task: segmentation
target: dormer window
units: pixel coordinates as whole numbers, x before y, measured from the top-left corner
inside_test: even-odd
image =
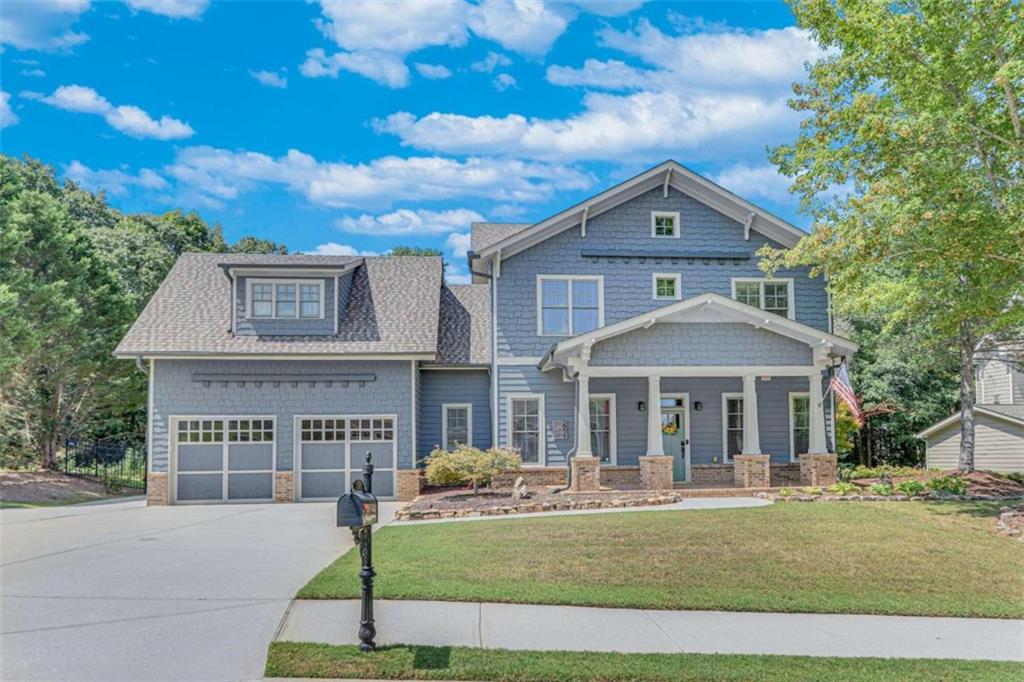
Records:
[[[323,317],[324,283],[318,280],[294,280],[282,281],[248,280],[248,317],[264,319],[318,319]]]
[[[652,212],[651,223],[651,236],[655,238],[678,238],[680,231],[679,212]]]

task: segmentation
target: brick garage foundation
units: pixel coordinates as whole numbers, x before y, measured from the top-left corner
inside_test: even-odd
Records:
[[[396,501],[410,501],[419,495],[423,488],[425,481],[424,472],[420,469],[401,469],[397,471],[397,478]]]
[[[290,503],[295,501],[294,476],[293,471],[278,471],[274,473],[274,501],[280,503]]]
[[[827,486],[835,484],[837,480],[837,456],[833,454],[822,453],[800,454],[800,478],[801,484],[809,486]]]
[[[517,471],[513,470],[502,472],[492,479],[492,489],[512,489],[517,478],[522,477],[528,487],[547,486],[565,486],[567,479],[567,469],[563,467],[544,467],[542,468],[526,468]]]
[[[744,488],[770,488],[770,455],[761,454],[759,455],[737,455],[733,456],[734,466],[734,486]]]
[[[570,489],[574,492],[592,492],[600,489],[600,459],[594,456],[586,457],[574,456],[570,463],[571,474],[570,479]]]
[[[152,506],[165,506],[170,503],[169,490],[169,479],[167,473],[159,472],[150,472],[147,476],[147,505]]]
[[[669,490],[673,489],[672,456],[660,456],[647,455],[639,457],[642,487],[649,490]]]

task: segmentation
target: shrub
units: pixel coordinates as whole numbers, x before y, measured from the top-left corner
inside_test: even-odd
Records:
[[[915,477],[927,470],[915,467],[882,465],[875,467],[856,466],[850,469],[845,470],[844,480],[872,478],[880,478],[887,475],[892,478]]]
[[[810,486],[806,486],[802,488],[802,493],[809,495],[819,495],[822,493],[822,489],[820,487]]]
[[[928,488],[938,493],[958,495],[962,495],[966,493],[966,482],[961,478],[957,476],[942,476],[931,478],[926,484]]]
[[[869,489],[871,493],[877,495],[888,496],[893,494],[893,488],[891,485],[883,483],[876,483],[871,485]]]
[[[926,488],[925,484],[920,481],[914,479],[910,479],[902,482],[894,486],[895,491],[901,494],[909,496],[915,496],[921,494]]]
[[[781,488],[778,494],[783,497],[789,497],[794,494],[794,490],[787,487]]]
[[[857,492],[860,488],[856,485],[848,482],[838,482],[832,485],[827,488],[828,492],[840,495],[845,495],[849,493]]]
[[[1009,473],[998,474],[998,475],[1015,482],[1020,484],[1024,484],[1024,472],[1007,472]]]
[[[514,470],[520,467],[521,461],[517,453],[509,449],[495,448],[485,451],[468,446],[461,446],[452,452],[435,448],[426,461],[426,480],[433,485],[471,484],[476,495],[480,487],[491,483],[493,476],[505,470]]]

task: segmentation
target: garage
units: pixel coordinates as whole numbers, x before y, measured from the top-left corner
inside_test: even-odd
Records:
[[[352,481],[360,477],[366,453],[370,451],[375,469],[373,480],[373,491],[379,497],[393,497],[395,488],[394,480],[396,456],[396,415],[308,415],[295,417],[295,425],[298,478],[297,482],[299,499],[305,501],[326,500],[335,499],[349,489]]]
[[[173,499],[175,503],[244,502],[267,502],[273,500],[273,470],[276,452],[276,424],[273,416],[241,416],[219,417],[172,417],[173,451],[172,461]]]

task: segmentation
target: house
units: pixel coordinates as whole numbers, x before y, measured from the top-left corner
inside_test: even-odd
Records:
[[[975,468],[1003,472],[1024,472],[1024,349],[1018,345],[1002,343],[988,347],[979,352],[976,363],[975,450]],[[930,468],[951,469],[958,468],[962,414],[958,412],[917,434],[926,441],[926,466]]]
[[[332,499],[346,489],[369,452],[375,464],[374,491],[384,497],[411,498],[420,490],[422,461],[435,447],[508,445],[520,451],[527,480],[593,491],[600,485],[669,488],[677,484],[732,484],[754,487],[834,479],[832,402],[822,394],[830,367],[856,351],[856,344],[833,334],[826,283],[801,268],[767,277],[758,269],[758,248],[795,245],[804,232],[670,160],[536,224],[478,223],[472,225],[471,285],[446,285],[440,258],[183,254],[115,352],[149,373],[148,435],[150,503]]]

